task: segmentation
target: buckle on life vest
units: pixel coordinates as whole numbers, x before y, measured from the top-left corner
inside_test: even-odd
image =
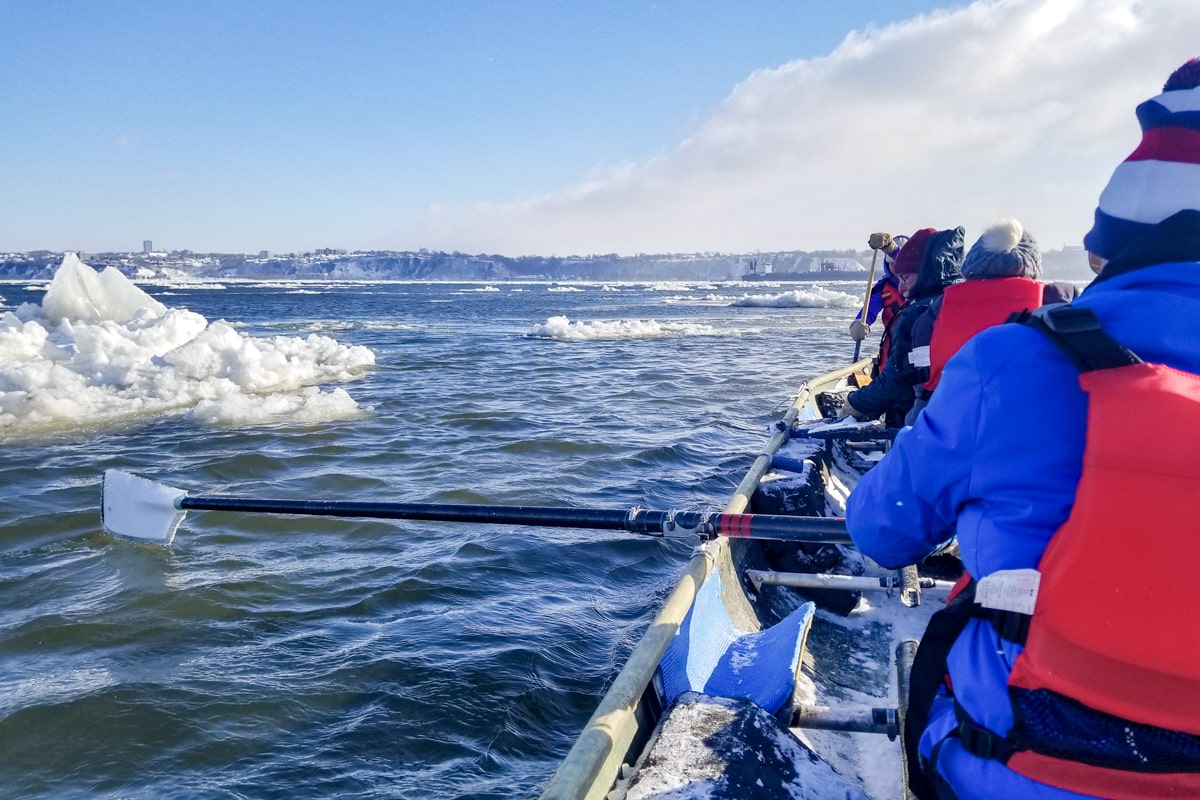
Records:
[[[1061,304],[1045,307],[1046,311],[1036,314],[1052,332],[1062,334],[1072,334],[1100,329],[1098,318],[1092,310],[1088,308],[1074,306],[1070,304]]]

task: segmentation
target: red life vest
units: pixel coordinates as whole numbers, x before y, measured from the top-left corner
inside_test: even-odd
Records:
[[[969,752],[1003,761],[1011,770],[1042,783],[1086,795],[1122,800],[1152,797],[1200,798],[1200,636],[1194,625],[1200,614],[1200,595],[1192,589],[1200,550],[1192,501],[1200,487],[1200,376],[1141,361],[1105,335],[1089,310],[1063,306],[1032,320],[1081,367],[1080,385],[1088,397],[1088,419],[1081,475],[1070,516],[1053,536],[1038,565],[1039,580],[1032,616],[1017,615],[1028,625],[1023,651],[1016,660],[1008,682],[1016,726],[1003,737],[995,736],[961,714],[959,736]],[[1085,742],[1075,758],[1067,739]],[[1115,367],[1112,350],[1120,350],[1127,360]],[[1034,720],[1045,707],[1058,715]],[[1068,729],[1059,720],[1071,718]]]
[[[1200,596],[1193,589],[1200,547],[1192,501],[1200,485],[1200,377],[1151,363],[1083,373],[1079,380],[1088,397],[1088,429],[1081,477],[1070,517],[1054,535],[1039,565],[1040,585],[1024,652],[1017,659],[1008,685],[1025,689],[1048,689],[1104,713],[1157,728],[1200,735],[1200,638],[1193,628],[1200,617]],[[1134,772],[1089,766],[1024,751],[1011,757],[1009,767],[1041,782],[1107,798],[1200,797],[1200,772]],[[1161,422],[1161,436],[1151,436],[1141,420]]]
[[[891,340],[890,336],[893,324],[905,302],[905,300],[898,287],[889,281],[885,281],[881,290],[882,305],[880,314],[880,318],[884,324],[876,370],[881,370],[886,363],[890,348]]]
[[[988,327],[1004,322],[1011,314],[1034,309],[1042,305],[1044,284],[1026,277],[1008,277],[968,280],[945,288],[940,312],[934,324],[929,348],[930,376],[924,386],[928,392],[937,388],[944,365],[972,336]]]
[[[881,301],[880,318],[885,328],[889,326],[903,304],[904,299],[897,285],[890,281],[885,281],[881,289]]]

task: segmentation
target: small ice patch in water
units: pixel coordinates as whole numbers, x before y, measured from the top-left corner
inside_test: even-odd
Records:
[[[711,326],[691,323],[671,322],[661,323],[655,320],[572,321],[565,316],[549,317],[544,324],[535,325],[528,335],[533,337],[575,342],[588,341],[667,338],[674,336],[692,336],[717,335],[717,330]]]

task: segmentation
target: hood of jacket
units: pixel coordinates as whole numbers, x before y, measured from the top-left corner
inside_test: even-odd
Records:
[[[909,301],[918,300],[939,295],[946,286],[958,283],[963,280],[961,269],[964,258],[965,229],[960,226],[956,228],[939,231],[931,235],[925,249],[917,279],[908,295]]]

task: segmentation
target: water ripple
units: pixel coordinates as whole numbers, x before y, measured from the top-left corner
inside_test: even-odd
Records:
[[[178,287],[162,300],[272,336],[317,331],[376,351],[376,369],[345,387],[368,413],[353,420],[202,430],[184,418],[7,447],[0,473],[7,494],[0,502],[0,782],[12,796],[59,798],[521,798],[537,795],[690,557],[691,543],[610,531],[191,512],[170,549],[112,540],[99,526],[99,476],[108,467],[126,468],[196,493],[259,497],[675,508],[720,506],[768,433],[774,414],[803,378],[850,354],[842,320],[826,309],[735,308],[704,301],[705,292],[508,291],[459,293],[460,285],[337,286],[314,296],[232,284],[220,292]],[[569,342],[527,337],[532,327],[560,314],[582,322],[640,320],[736,334]]]

